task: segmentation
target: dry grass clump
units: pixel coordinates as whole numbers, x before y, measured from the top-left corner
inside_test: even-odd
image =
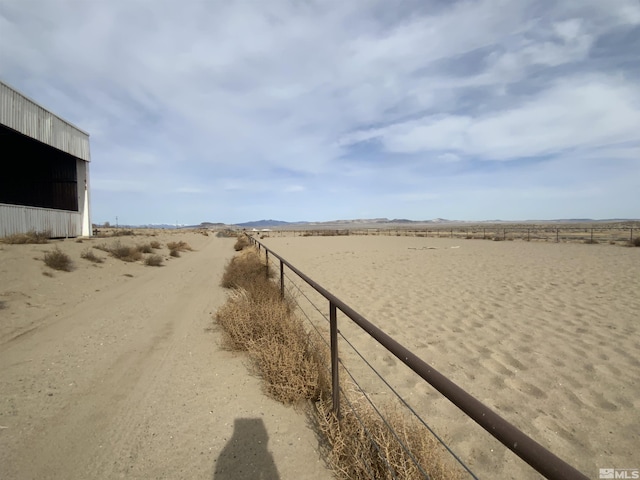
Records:
[[[128,262],[134,262],[139,260],[142,258],[142,254],[137,247],[124,245],[118,241],[106,250],[113,256],[118,259]]]
[[[111,235],[114,236],[135,236],[135,232],[131,229],[117,229],[113,231]]]
[[[226,229],[224,230],[219,231],[216,233],[216,237],[221,238],[232,238],[237,236],[236,232],[230,229]]]
[[[155,240],[154,240],[150,242],[150,245],[152,249],[160,249],[162,246],[160,242]]]
[[[2,241],[7,244],[47,244],[52,234],[50,230],[38,232],[34,230],[32,230],[26,233],[19,233],[10,235],[3,238]]]
[[[44,257],[44,261],[47,266],[53,269],[63,271],[72,271],[72,262],[69,256],[56,247],[53,251],[45,252]]]
[[[234,246],[235,251],[240,251],[249,246],[251,244],[247,235],[241,235],[237,237],[237,240]]]
[[[225,268],[220,285],[225,288],[236,288],[253,289],[258,285],[262,286],[264,277],[273,278],[273,273],[260,259],[258,254],[255,249],[247,250],[232,258]]]
[[[94,263],[103,263],[104,259],[95,255],[92,250],[88,249],[87,249],[81,253],[81,258],[88,260]]]
[[[191,251],[193,250],[189,244],[183,241],[177,242],[168,242],[167,245],[170,251],[170,256],[175,257],[180,257],[180,252]]]
[[[254,287],[252,293],[245,290],[236,290],[225,305],[217,312],[216,319],[225,331],[225,344],[229,349],[247,351],[252,359],[254,367],[265,383],[265,391],[272,397],[286,404],[295,404],[308,399],[318,400],[328,384],[327,374],[324,366],[328,353],[324,344],[320,344],[317,337],[310,336],[305,330],[300,320],[293,316],[289,305],[279,299],[279,291],[268,289],[261,290]]]
[[[149,256],[145,258],[145,265],[150,266],[161,266],[163,262],[163,257],[160,255],[155,254]]]
[[[93,245],[93,248],[109,253],[110,253],[110,247],[105,243],[100,243],[102,244]]]
[[[267,277],[266,268],[255,250],[248,250],[235,258],[227,265],[222,285],[234,289],[228,300],[216,313],[216,320],[225,332],[225,344],[230,349],[248,351],[255,368],[265,381],[265,390],[272,397],[286,404],[294,404],[309,399],[319,399],[328,382],[325,366],[328,353],[326,348],[317,337],[312,337],[306,332],[302,323],[294,314],[289,302],[280,298],[280,291],[277,285]]]
[[[640,237],[636,237],[631,241],[629,242],[629,246],[634,247],[640,247]]]
[[[136,248],[142,253],[146,254],[153,253],[153,248],[151,244],[150,243],[146,243],[146,244],[137,245],[137,247]]]
[[[269,279],[270,273],[255,249],[245,249],[228,263],[221,284],[233,290],[227,301],[216,313],[216,321],[223,328],[225,345],[230,349],[248,351],[253,367],[264,380],[266,393],[285,404],[298,404],[305,400],[312,400],[314,407],[309,412],[318,434],[322,436],[326,457],[339,479],[402,479],[423,478],[421,473],[387,425],[391,426],[424,471],[433,479],[458,479],[462,476],[455,467],[446,463],[442,450],[433,438],[416,419],[402,415],[396,408],[379,408],[386,420],[386,424],[371,405],[361,399],[349,401],[355,409],[347,409],[347,402],[343,401],[343,416],[339,421],[331,410],[331,384],[327,366],[329,362],[328,347],[318,336],[307,332],[302,321],[296,316],[290,299],[280,297],[280,287]]]
[[[358,479],[404,479],[425,478],[420,469],[428,474],[428,478],[435,480],[446,479],[458,480],[462,478],[461,472],[444,459],[441,446],[437,442],[414,417],[405,416],[394,406],[382,406],[378,407],[388,423],[405,445],[405,449],[367,401],[350,399],[350,403],[353,408],[343,408],[342,416],[339,421],[331,410],[331,402],[328,400],[316,403],[316,418],[312,420],[316,427],[326,440],[325,454],[337,477],[345,480]],[[415,462],[411,459],[406,450],[414,457]]]
[[[183,241],[178,241],[180,242],[169,242],[167,243],[167,247],[171,250],[176,250],[184,252],[185,251],[191,251],[193,250],[189,244]]]

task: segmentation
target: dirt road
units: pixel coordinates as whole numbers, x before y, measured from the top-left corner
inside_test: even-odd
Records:
[[[0,479],[164,478],[168,479],[295,478],[332,478],[319,459],[316,440],[302,416],[262,395],[259,380],[248,374],[245,357],[220,349],[218,332],[213,326],[211,315],[225,301],[225,292],[218,285],[224,265],[233,253],[233,240],[185,233],[182,237],[195,248],[176,259],[166,256],[165,266],[157,268],[110,259],[97,266],[78,259],[76,271],[55,273],[53,279],[42,274],[45,268],[33,258],[52,246],[4,245],[0,252],[0,423]],[[98,240],[78,244],[69,239],[58,246],[76,259],[80,251]]]

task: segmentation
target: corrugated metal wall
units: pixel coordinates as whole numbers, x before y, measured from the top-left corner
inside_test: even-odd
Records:
[[[68,237],[74,237],[82,235],[82,214],[79,212],[74,212],[4,204],[0,204],[0,238],[11,234],[22,233],[32,230],[40,232],[50,231],[52,236],[57,238]]]
[[[82,235],[91,235],[88,177],[90,160],[89,135],[76,127],[43,108],[28,98],[0,81],[0,124],[8,128],[0,128],[0,140],[4,140],[6,151],[0,146],[0,156],[10,163],[3,165],[6,178],[12,172],[25,176],[22,182],[16,182],[26,191],[11,197],[11,185],[4,185],[5,193],[0,200],[0,237],[35,230],[41,232],[50,230],[52,237],[74,237]],[[49,197],[44,202],[33,202],[43,194],[37,181],[45,170],[49,172],[46,177]],[[10,146],[17,142],[17,137],[34,139],[9,154]],[[45,144],[57,150],[46,151]],[[26,167],[26,171],[19,169],[21,165]]]
[[[90,161],[89,138],[88,134],[41,107],[20,93],[0,81],[0,123],[34,139],[88,162]]]

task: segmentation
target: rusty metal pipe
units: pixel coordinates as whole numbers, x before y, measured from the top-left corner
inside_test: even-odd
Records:
[[[399,359],[499,441],[537,471],[550,480],[589,480],[586,476],[535,441],[514,426],[414,354],[338,298],[273,251],[271,253],[303,280],[327,299],[332,306],[340,310]]]

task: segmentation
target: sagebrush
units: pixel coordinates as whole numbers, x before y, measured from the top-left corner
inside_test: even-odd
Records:
[[[94,248],[105,251],[115,258],[128,262],[134,262],[138,261],[142,259],[142,254],[139,250],[137,246],[124,245],[119,240],[109,246],[106,244],[102,244],[94,246]]]
[[[44,257],[44,261],[47,266],[53,269],[63,271],[71,271],[73,264],[70,257],[65,253],[61,251],[57,246],[53,251],[45,252]]]
[[[88,249],[85,249],[81,254],[81,258],[88,260],[94,263],[103,263],[104,259],[94,254],[92,250]]]
[[[144,264],[148,266],[162,266],[163,261],[163,257],[160,255],[155,254],[147,257],[145,259]]]

